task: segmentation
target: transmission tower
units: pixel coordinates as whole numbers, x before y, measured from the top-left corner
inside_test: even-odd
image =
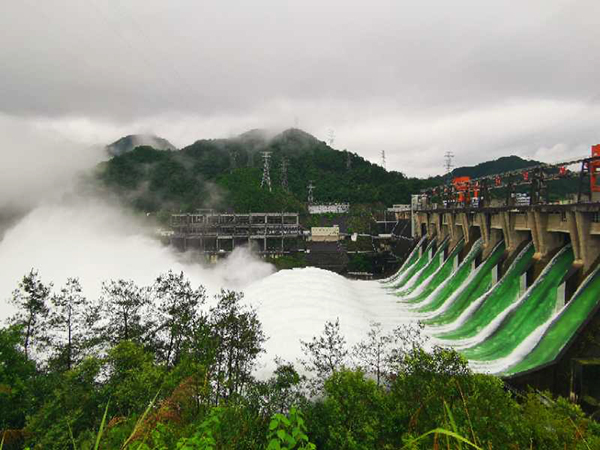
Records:
[[[351,153],[349,152],[347,152],[346,169],[349,171],[351,168],[352,164]]]
[[[281,166],[281,173],[282,171],[281,179],[281,183],[282,187],[286,192],[289,190],[288,183],[288,175],[287,177],[288,162],[286,156],[282,157]]]
[[[381,152],[381,165],[386,171],[386,159],[385,152],[383,149]]]
[[[308,190],[308,203],[311,204],[314,202],[314,198],[313,191],[315,187],[312,180],[310,182],[309,180],[309,185],[307,186]]]
[[[448,179],[448,182],[450,182],[452,168],[454,167],[453,163],[452,163],[454,156],[453,152],[449,151],[447,151],[444,155],[445,160],[444,162],[444,166],[446,170],[446,175]]]
[[[270,193],[272,190],[270,175],[270,162],[271,152],[263,152],[260,154],[262,154],[264,162],[263,171],[263,175],[261,183],[261,187],[262,189],[265,185],[266,184],[268,186]]]
[[[333,129],[334,128],[329,128],[327,133],[327,141],[330,147],[332,147],[334,143],[335,139],[335,133]]]

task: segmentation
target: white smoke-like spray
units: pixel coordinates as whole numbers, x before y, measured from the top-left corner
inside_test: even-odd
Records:
[[[70,276],[79,278],[87,296],[94,299],[98,296],[102,281],[113,279],[131,279],[139,285],[150,285],[157,276],[169,270],[184,272],[194,285],[204,285],[212,295],[222,288],[240,290],[250,283],[272,273],[274,268],[242,248],[238,249],[227,258],[215,265],[203,265],[192,255],[179,253],[161,243],[154,235],[154,224],[144,216],[136,216],[115,202],[90,193],[89,185],[81,182],[81,175],[90,173],[106,154],[103,146],[90,147],[64,139],[60,134],[26,122],[0,115],[0,145],[3,155],[3,164],[0,169],[0,266],[2,273],[0,280],[0,320],[12,313],[8,300],[22,277],[32,269],[39,271],[42,280],[60,288]]]

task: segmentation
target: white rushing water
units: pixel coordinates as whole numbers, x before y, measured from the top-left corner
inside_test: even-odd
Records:
[[[416,322],[419,317],[397,301],[397,297],[385,289],[377,282],[350,280],[332,272],[316,268],[306,268],[280,271],[257,282],[245,289],[245,296],[248,302],[256,307],[265,332],[269,339],[266,344],[266,353],[263,358],[263,366],[258,375],[267,374],[274,368],[273,359],[277,356],[294,363],[301,355],[300,340],[306,341],[322,333],[325,322],[339,319],[341,331],[350,346],[365,338],[370,328],[370,322],[380,322],[385,333],[403,324]]]

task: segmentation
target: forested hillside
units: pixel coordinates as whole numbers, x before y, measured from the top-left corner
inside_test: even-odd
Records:
[[[258,129],[230,139],[200,140],[179,151],[161,151],[145,146],[113,158],[100,167],[99,176],[106,186],[115,189],[137,208],[146,211],[157,211],[163,209],[189,211],[203,207],[214,207],[239,211],[302,211],[307,198],[307,186],[311,180],[315,183],[314,197],[317,202],[342,202],[390,205],[394,203],[408,203],[411,194],[427,186],[429,181],[408,177],[399,172],[387,171],[354,153],[332,149],[325,143],[298,129],[290,129],[270,139]],[[263,160],[261,155],[265,151],[271,152],[271,168],[272,192],[261,188]],[[282,158],[287,158],[288,192],[282,186]]]

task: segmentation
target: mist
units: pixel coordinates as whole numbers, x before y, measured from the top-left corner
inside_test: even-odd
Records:
[[[41,122],[33,122],[0,114],[0,147],[2,151],[2,164],[0,164],[0,216],[8,210],[23,212],[61,195],[69,189],[73,189],[78,176],[91,168],[106,157],[101,145],[90,145],[67,137],[64,133],[45,129]]]
[[[66,138],[63,130],[52,128],[42,121],[33,123],[0,114],[0,145],[3,155],[3,162],[0,166],[0,266],[2,270],[0,281],[0,320],[13,313],[8,301],[23,276],[33,269],[38,271],[44,283],[52,282],[59,289],[69,277],[78,277],[88,298],[97,298],[102,282],[111,279],[131,279],[139,285],[150,285],[157,276],[169,270],[183,271],[193,284],[205,286],[212,295],[222,288],[240,290],[253,281],[271,274],[275,269],[242,247],[216,265],[204,266],[198,254],[180,253],[160,242],[156,236],[156,224],[144,215],[135,214],[107,195],[96,192],[93,176],[96,165],[108,157],[103,145],[91,145],[99,136],[88,133],[75,140]]]
[[[0,281],[0,316],[5,317],[11,313],[7,300],[22,277],[32,269],[38,270],[43,282],[53,282],[56,287],[62,286],[70,276],[80,278],[86,297],[98,298],[102,281],[121,278],[134,280],[138,285],[148,285],[153,283],[157,276],[170,270],[177,272],[183,271],[194,285],[204,285],[212,296],[222,288],[239,290],[251,283],[272,273],[275,269],[242,247],[238,249],[220,263],[210,266],[201,265],[192,253],[181,254],[164,245],[152,235],[154,228],[142,218],[134,216],[109,201],[97,198],[77,197],[40,205],[29,213],[7,232],[0,246],[0,265],[3,269],[3,275]]]

